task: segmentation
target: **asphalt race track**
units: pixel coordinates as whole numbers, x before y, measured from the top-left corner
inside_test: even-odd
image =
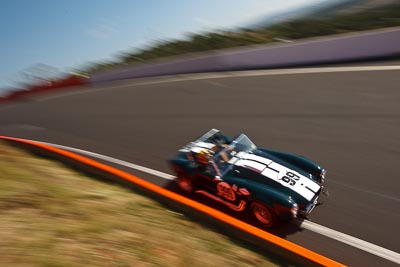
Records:
[[[326,183],[330,194],[310,217],[313,222],[366,241],[400,254],[399,226],[400,222],[400,137],[400,70],[371,70],[367,71],[347,71],[324,73],[306,73],[271,75],[214,77],[186,80],[176,80],[155,78],[121,82],[93,87],[79,88],[67,93],[44,95],[0,107],[0,135],[5,135],[60,144],[95,152],[172,174],[165,161],[180,147],[212,128],[217,128],[228,134],[233,135],[244,132],[259,146],[300,154],[317,161],[328,170]],[[354,266],[398,266],[392,262],[308,230],[302,230],[289,225],[276,230],[276,234],[340,262]],[[162,185],[170,181],[131,170],[140,176]]]

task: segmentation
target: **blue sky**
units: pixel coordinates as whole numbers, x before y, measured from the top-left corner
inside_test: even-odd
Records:
[[[20,73],[36,64],[41,63],[55,67],[62,71],[66,71],[74,67],[80,67],[89,62],[105,60],[110,59],[121,51],[128,51],[148,44],[157,39],[180,38],[190,32],[196,32],[208,30],[214,28],[224,28],[238,26],[250,22],[255,18],[284,10],[320,2],[324,0],[185,0],[143,0],[117,0],[113,1],[91,0],[75,0],[63,1],[41,0],[34,1],[24,0],[3,0],[0,11],[0,88],[12,85],[22,77]]]

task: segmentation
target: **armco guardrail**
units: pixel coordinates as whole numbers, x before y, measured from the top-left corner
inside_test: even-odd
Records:
[[[136,78],[192,73],[238,70],[282,67],[350,61],[362,60],[387,57],[400,55],[400,27],[383,30],[361,32],[336,36],[307,39],[278,45],[268,45],[235,49],[216,51],[200,56],[185,57],[178,59],[171,59],[170,61],[139,66],[126,67],[95,74],[91,77],[90,82],[94,83]]]
[[[169,201],[198,212],[214,219],[219,222],[260,240],[263,244],[267,243],[272,245],[276,248],[280,248],[291,261],[296,261],[302,266],[324,266],[341,267],[346,266],[340,263],[286,240],[267,232],[246,223],[215,209],[173,192],[128,173],[123,171],[69,151],[64,150],[44,144],[30,140],[23,139],[4,136],[0,136],[1,139],[18,144],[50,157],[56,158],[66,163],[72,164],[76,167],[88,171],[89,167],[97,172],[100,171],[121,179],[126,182],[148,191],[159,197],[169,200]]]

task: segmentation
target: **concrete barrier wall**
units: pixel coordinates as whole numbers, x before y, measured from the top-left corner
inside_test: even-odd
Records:
[[[219,60],[219,56],[211,54],[211,55],[189,58],[177,59],[161,63],[145,65],[134,67],[126,67],[105,72],[100,74],[94,75],[91,78],[91,82],[99,82],[115,80],[135,78],[167,75],[176,74],[194,73],[199,72],[221,71],[225,70],[225,66],[222,66]]]
[[[382,32],[367,32],[326,38],[322,38],[300,41],[284,45],[272,46],[267,46],[255,49],[246,49],[225,53],[221,53],[222,59],[226,68],[234,69],[263,68],[296,65],[302,65],[357,60],[379,58],[395,55],[400,55],[400,29],[396,29]]]
[[[293,66],[337,62],[362,60],[400,55],[400,27],[385,30],[364,32],[342,35],[301,40],[290,43],[258,46],[226,50],[216,51],[199,56],[190,56],[165,62],[145,65],[120,68],[93,75],[90,82],[95,83],[134,78],[168,75],[191,73],[225,71]]]

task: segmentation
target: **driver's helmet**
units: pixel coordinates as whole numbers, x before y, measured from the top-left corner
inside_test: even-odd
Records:
[[[207,165],[208,164],[211,157],[211,154],[209,150],[203,149],[205,150],[203,150],[196,154],[196,160],[201,164]]]

